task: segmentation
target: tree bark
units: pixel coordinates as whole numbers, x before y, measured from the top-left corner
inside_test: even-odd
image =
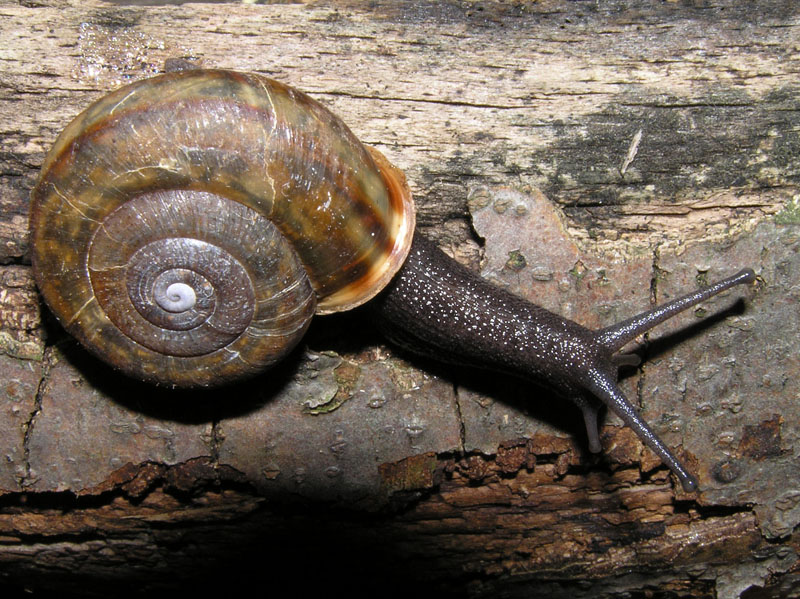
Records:
[[[792,3],[516,2],[324,2],[286,5],[199,4],[149,7],[69,0],[0,3],[0,137],[0,431],[0,583],[14,589],[105,595],[116,590],[228,589],[235,578],[360,594],[390,590],[485,597],[781,597],[797,591],[800,451],[797,396],[800,281],[800,95],[800,13]],[[176,56],[205,66],[257,71],[304,90],[339,114],[363,142],[375,146],[406,173],[417,203],[419,226],[457,258],[488,278],[583,324],[600,328],[746,265],[757,270],[758,285],[717,298],[647,337],[643,366],[627,374],[622,385],[660,436],[681,453],[701,480],[698,494],[684,494],[657,459],[613,417],[605,417],[602,456],[588,454],[579,412],[544,390],[410,358],[384,345],[358,312],[315,320],[302,348],[269,374],[236,387],[201,393],[155,389],[126,379],[88,355],[41,309],[29,267],[27,233],[28,197],[46,153],[59,131],[93,100],[123,83],[154,75]]]

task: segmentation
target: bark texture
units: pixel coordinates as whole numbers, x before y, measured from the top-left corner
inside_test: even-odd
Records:
[[[514,597],[786,597],[798,594],[800,498],[799,357],[800,303],[800,10],[791,2],[449,2],[327,2],[271,5],[201,4],[145,7],[77,0],[0,2],[0,437],[0,583],[14,589],[106,595],[119,589],[216,591],[246,578],[308,590]],[[684,494],[654,456],[612,418],[605,418],[602,456],[590,456],[577,409],[529,385],[412,360],[384,346],[358,313],[318,319],[301,348],[277,370],[244,385],[207,393],[178,393],[133,383],[85,354],[40,307],[27,258],[27,203],[40,166],[57,133],[86,105],[117,85],[161,72],[165,59],[178,57],[210,66],[258,71],[306,91],[343,117],[357,135],[405,171],[417,200],[420,225],[447,250],[494,281],[588,326],[604,326],[709,281],[749,265],[760,275],[755,288],[728,293],[654,332],[643,347],[644,366],[626,375],[623,388],[669,445],[680,450],[701,481],[699,494]]]

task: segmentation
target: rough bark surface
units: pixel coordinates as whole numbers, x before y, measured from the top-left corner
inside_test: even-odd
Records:
[[[77,0],[0,2],[0,453],[0,583],[12,589],[104,594],[124,588],[145,592],[161,589],[225,590],[243,577],[305,589],[503,597],[789,597],[799,593],[800,452],[797,378],[800,287],[800,9],[790,2],[748,3],[724,0],[691,3],[611,2],[328,2],[282,5],[197,4],[145,7]],[[626,376],[624,387],[662,438],[681,451],[700,479],[700,493],[684,494],[654,456],[612,418],[605,418],[603,455],[588,455],[578,411],[529,385],[411,360],[382,345],[358,313],[317,320],[302,347],[278,369],[248,384],[209,393],[175,393],[130,382],[87,355],[41,310],[27,259],[28,197],[48,148],[64,125],[94,99],[122,83],[157,73],[174,56],[213,66],[262,72],[311,93],[345,119],[357,135],[405,171],[417,199],[420,225],[454,255],[495,281],[586,325],[603,326],[747,265],[759,273],[758,285],[726,294],[655,332],[643,347],[644,366]]]

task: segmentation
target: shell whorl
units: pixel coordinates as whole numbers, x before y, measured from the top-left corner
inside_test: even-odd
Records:
[[[410,246],[414,225],[413,205],[404,177],[376,152],[363,146],[337,117],[309,97],[289,87],[260,76],[220,70],[176,72],[129,85],[95,102],[62,132],[46,160],[32,198],[32,260],[42,295],[65,328],[101,357],[140,379],[181,386],[207,386],[254,374],[276,362],[300,340],[313,313],[328,313],[356,307],[379,292],[401,266]]]

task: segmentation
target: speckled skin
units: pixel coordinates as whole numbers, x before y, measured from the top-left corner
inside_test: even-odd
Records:
[[[405,266],[387,289],[371,306],[387,322],[396,326],[386,328],[387,336],[400,345],[441,360],[472,364],[551,382],[561,388],[573,385],[576,373],[597,358],[593,332],[489,283],[448,257],[431,241],[417,232]]]
[[[441,252],[435,244],[420,234],[416,234],[407,261],[392,283],[369,306],[387,337],[408,350],[440,360],[471,365],[513,374],[548,383],[564,396],[576,403],[583,411],[591,450],[600,451],[597,423],[597,398],[609,406],[674,472],[686,490],[695,490],[696,480],[639,416],[635,408],[624,398],[616,383],[618,365],[635,362],[631,356],[616,353],[629,341],[675,314],[733,285],[754,281],[754,273],[748,270],[614,326],[595,332],[533,304],[488,283]]]

